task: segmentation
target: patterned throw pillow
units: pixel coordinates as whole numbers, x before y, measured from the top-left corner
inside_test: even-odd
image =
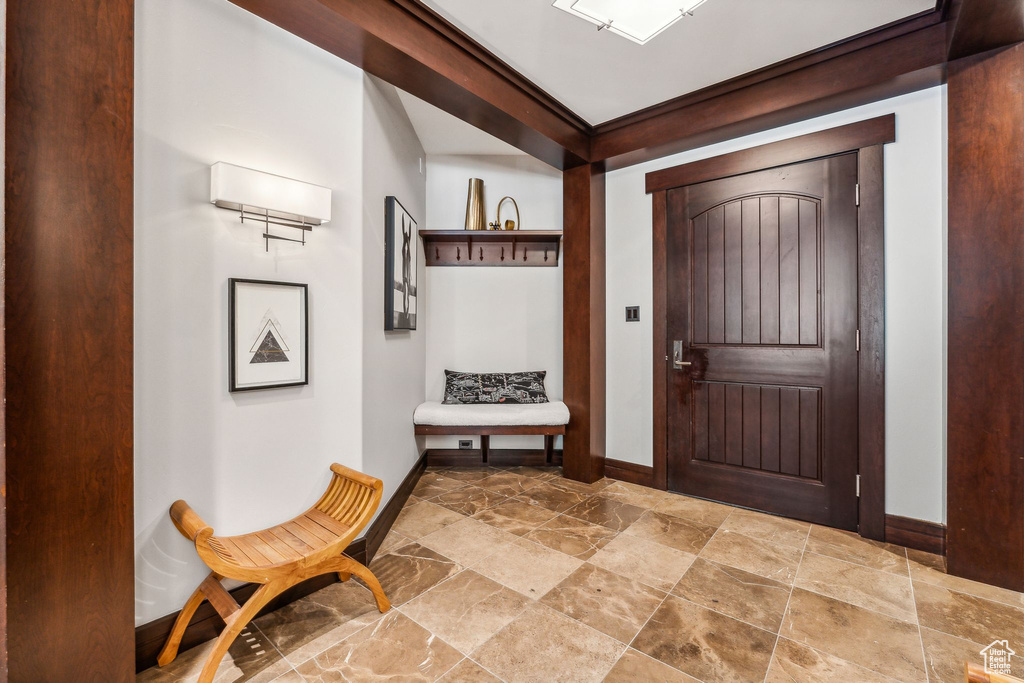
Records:
[[[446,379],[443,404],[532,404],[549,402],[544,385],[546,371],[506,373],[470,373],[445,370]]]

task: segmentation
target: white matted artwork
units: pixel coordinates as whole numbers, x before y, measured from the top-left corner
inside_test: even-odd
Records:
[[[416,248],[418,238],[417,223],[394,196],[387,196],[385,204],[385,330],[415,330],[417,321],[417,297],[418,299]]]
[[[308,384],[308,290],[305,284],[231,278],[229,282],[229,388],[231,392],[292,386]]]

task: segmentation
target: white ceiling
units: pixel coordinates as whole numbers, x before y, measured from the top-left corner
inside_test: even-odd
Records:
[[[522,151],[434,106],[396,88],[399,96],[426,154],[431,155],[524,155]]]
[[[427,4],[588,122],[598,124],[935,7],[935,0],[709,0],[690,17],[686,17],[643,46],[605,31],[598,32],[593,25],[553,7],[550,0],[425,0]]]

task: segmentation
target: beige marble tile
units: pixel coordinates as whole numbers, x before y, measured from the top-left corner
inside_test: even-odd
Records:
[[[508,500],[507,496],[488,489],[481,488],[474,485],[468,485],[463,488],[441,494],[434,498],[431,502],[458,513],[469,516]]]
[[[502,683],[501,680],[489,673],[473,660],[466,658],[452,669],[444,676],[439,681],[439,683]]]
[[[598,493],[615,482],[613,480],[605,478],[592,483],[587,484],[563,477],[548,478],[548,480],[568,489],[592,495]]]
[[[760,576],[788,584],[792,584],[799,566],[802,553],[799,549],[756,539],[734,532],[721,530],[710,540],[701,552],[701,557],[707,560],[741,569]]]
[[[376,552],[376,556],[384,555],[411,542],[411,539],[395,531],[390,531],[385,538]]]
[[[698,554],[716,532],[715,527],[669,515],[648,510],[635,522],[626,529],[623,533],[659,543],[676,549],[694,554]]]
[[[626,644],[630,642],[665,597],[665,593],[635,581],[587,563],[571,574],[543,597],[541,602],[589,626]]]
[[[854,533],[816,525],[812,525],[805,550],[880,570],[898,574],[908,574],[905,548],[864,538]]]
[[[791,590],[789,585],[731,567],[717,564],[698,558],[693,563],[676,586],[671,593],[705,607],[777,634],[782,621]]]
[[[605,679],[603,683],[638,683],[642,682],[673,683],[700,683],[695,679],[673,668],[634,649],[630,648],[623,654]]]
[[[509,497],[518,495],[539,484],[540,480],[534,477],[526,476],[505,471],[499,473],[480,481],[475,484],[481,487]]]
[[[893,574],[813,553],[805,553],[795,581],[796,586],[906,621],[917,623],[913,592],[909,577]]]
[[[1024,610],[975,596],[924,583],[918,583],[913,587],[919,621],[922,626],[974,642],[987,644],[998,639],[1008,639],[1011,644],[1024,644]]]
[[[647,509],[652,509],[666,497],[672,495],[656,489],[622,481],[616,481],[601,491],[601,495],[616,500]]]
[[[354,580],[343,583],[335,583],[259,618],[254,623],[293,666],[299,664],[340,641],[381,617],[371,593],[366,587]]]
[[[560,468],[552,467],[515,466],[514,466],[505,470],[509,473],[544,480],[550,479],[553,476],[560,476]]]
[[[525,538],[580,559],[588,559],[618,535],[617,531],[564,515],[560,515],[528,533]]]
[[[419,595],[441,581],[461,571],[462,567],[451,560],[414,542],[393,551],[385,556],[375,558],[369,567],[382,586],[387,596],[393,605],[400,605]]]
[[[274,679],[273,678],[273,683],[304,683],[304,680],[298,672],[292,669]]]
[[[620,534],[590,558],[591,563],[618,574],[636,580],[663,591],[669,591],[689,567],[695,559],[694,555],[626,534]]]
[[[753,683],[762,681],[768,668],[776,638],[774,634],[688,602],[674,596],[669,596],[633,642],[632,647],[692,676],[705,681],[749,682]]]
[[[910,560],[910,576],[915,583],[922,582],[942,587],[951,590],[976,596],[1015,607],[1024,608],[1024,593],[1014,591],[947,574],[945,568],[945,557],[908,549],[908,556]]]
[[[270,640],[250,623],[236,639],[220,663],[214,678],[215,683],[238,683],[245,681],[252,683],[269,683],[293,668],[274,647]],[[135,680],[141,683],[195,683],[216,641],[212,640],[179,653],[178,657],[165,667],[154,667],[138,674]]]
[[[467,517],[444,528],[419,539],[420,544],[466,567],[470,566],[496,553],[507,552],[508,546],[518,538],[514,535],[482,522]]]
[[[699,523],[717,527],[725,521],[736,508],[718,503],[690,497],[679,494],[668,494],[655,506],[654,511],[671,515]]]
[[[524,610],[531,601],[518,592],[470,570],[465,570],[402,606],[401,611],[420,624],[466,654],[470,653],[509,623]]]
[[[534,599],[540,598],[580,566],[582,561],[559,552],[524,539],[518,539],[502,552],[491,556],[475,565],[474,569],[479,573]]]
[[[926,678],[918,628],[913,624],[795,587],[780,631],[782,636],[882,674],[905,681],[920,681]]]
[[[585,521],[603,526],[619,531],[624,530],[644,514],[646,509],[599,495],[594,495],[577,505],[567,510],[565,514]]]
[[[472,658],[488,670],[509,683],[529,682],[546,683],[598,683],[609,672],[625,648],[621,643],[543,605],[533,604],[506,627],[473,653]]]
[[[555,517],[558,513],[515,499],[511,499],[505,502],[475,514],[473,518],[518,536],[523,536]]]
[[[721,526],[722,529],[740,533],[750,537],[769,542],[792,546],[799,549],[803,549],[809,533],[811,524],[804,522],[743,509],[735,509]]]
[[[501,471],[483,465],[478,467],[455,467],[448,469],[445,473],[445,478],[454,479],[469,483],[474,483],[498,473]]]
[[[442,471],[428,471],[423,473],[413,490],[411,494],[423,499],[429,499],[442,493],[460,488],[467,483],[456,479],[448,477],[446,472]]]
[[[584,501],[590,495],[559,486],[556,482],[542,481],[517,497],[530,504],[539,506],[560,513]]]
[[[428,501],[424,501],[404,508],[399,514],[392,528],[401,534],[413,540],[417,539],[464,518],[464,516]]]
[[[310,660],[298,666],[297,670],[308,683],[331,683],[339,681],[374,681],[379,680],[434,681],[446,673],[463,658],[461,653],[395,609],[374,624],[365,628]]]
[[[926,664],[930,681],[938,683],[963,683],[965,662],[969,661],[980,666],[984,666],[984,659],[980,652],[989,644],[976,643],[923,627],[921,632]],[[1016,665],[1012,671],[1019,677],[1024,675],[1024,664],[1018,664],[1021,660],[1014,656],[1010,666]]]
[[[891,683],[894,679],[825,653],[818,651],[785,638],[780,638],[777,644],[765,683],[817,683],[821,681],[831,681],[855,683]]]

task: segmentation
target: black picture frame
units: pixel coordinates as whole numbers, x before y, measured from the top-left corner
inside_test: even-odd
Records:
[[[228,282],[228,388],[231,393],[288,387],[309,385],[309,305],[307,284],[277,281],[240,278],[230,278]],[[301,340],[299,347],[302,353],[301,368],[301,379],[274,383],[249,383],[239,381],[237,344],[238,326],[238,285],[260,285],[284,288],[296,288],[301,290],[301,302],[300,306],[301,320],[300,332]],[[279,346],[276,352],[282,352]]]
[[[395,196],[386,196],[385,202],[384,331],[405,330],[416,330],[417,326],[419,294],[417,268],[417,253],[418,231],[416,221]],[[401,282],[396,281],[396,250],[401,244],[403,259],[403,276]],[[396,309],[396,292],[402,292],[402,306]],[[400,219],[402,224],[398,225]]]

